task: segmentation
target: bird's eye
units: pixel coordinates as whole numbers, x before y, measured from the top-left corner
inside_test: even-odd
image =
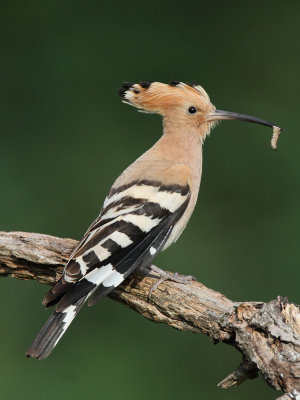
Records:
[[[188,112],[191,114],[193,114],[197,112],[196,108],[194,106],[190,106],[192,107],[189,107]]]

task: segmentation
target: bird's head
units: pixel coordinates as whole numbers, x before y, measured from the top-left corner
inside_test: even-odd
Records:
[[[199,84],[188,84],[176,81],[172,81],[167,84],[156,82],[140,82],[136,84],[125,82],[122,87],[119,93],[125,103],[135,106],[143,112],[150,113],[157,113],[162,115],[166,123],[177,128],[183,128],[187,129],[191,127],[199,130],[200,136],[204,139],[214,125],[217,120],[240,120],[257,123],[275,128],[274,125],[264,120],[250,116],[216,109],[205,90]]]
[[[172,81],[168,84],[157,82],[141,82],[138,84],[124,83],[122,88],[119,92],[124,102],[139,108],[142,112],[151,113],[157,113],[162,115],[164,119],[169,121],[175,126],[183,126],[187,127],[192,126],[197,128],[203,125],[206,121],[206,116],[210,113],[215,111],[215,107],[213,106],[207,93],[200,85],[190,85],[180,82]]]

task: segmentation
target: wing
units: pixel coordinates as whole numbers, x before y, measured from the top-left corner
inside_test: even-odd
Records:
[[[153,259],[163,247],[166,241],[170,236],[174,227],[184,212],[190,200],[190,193],[189,186],[171,185],[165,186],[157,181],[134,181],[127,185],[112,189],[106,199],[102,210],[99,216],[91,226],[75,250],[65,268],[62,278],[47,294],[43,302],[48,306],[58,303],[56,309],[59,313],[86,295],[91,296],[88,304],[93,304],[105,296],[118,285],[138,266],[150,265]]]

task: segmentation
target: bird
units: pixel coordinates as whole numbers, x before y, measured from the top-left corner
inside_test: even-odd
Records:
[[[124,82],[119,94],[124,102],[135,107],[142,112],[160,114],[163,120],[163,134],[155,144],[127,168],[114,182],[105,200],[99,215],[90,226],[70,257],[59,280],[48,292],[42,301],[46,307],[55,306],[54,310],[27,352],[26,356],[38,359],[44,359],[50,354],[84,304],[93,305],[112,291],[137,268],[151,268],[152,262],[156,255],[167,248],[178,239],[185,228],[193,212],[197,199],[200,185],[202,169],[202,147],[205,139],[219,120],[240,120],[261,124],[281,130],[270,122],[250,116],[216,109],[203,87],[195,83],[189,84],[173,80],[168,83],[145,81],[137,83]]]

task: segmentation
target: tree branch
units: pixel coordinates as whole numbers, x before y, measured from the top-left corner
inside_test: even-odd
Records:
[[[232,374],[219,383],[219,387],[226,388],[238,385],[246,379],[255,378],[261,372],[264,380],[276,390],[282,390],[286,396],[281,398],[300,399],[300,307],[280,297],[268,303],[258,302],[235,302],[195,281],[185,285],[169,281],[162,283],[153,293],[150,301],[148,301],[148,294],[151,287],[158,279],[143,274],[137,270],[109,296],[115,300],[128,306],[152,321],[164,323],[177,329],[208,335],[214,343],[221,342],[231,345],[242,353],[243,361]],[[20,279],[34,279],[46,284],[52,284],[57,281],[61,274],[64,266],[77,242],[71,239],[64,239],[42,234],[15,232],[0,232],[0,276],[10,276]]]

